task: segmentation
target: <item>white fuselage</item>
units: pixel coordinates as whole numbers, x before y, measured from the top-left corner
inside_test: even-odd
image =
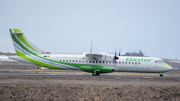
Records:
[[[97,60],[90,59],[83,55],[75,55],[69,54],[71,55],[63,54],[49,54],[45,55],[39,55],[42,56],[46,56],[47,59],[51,59],[56,61],[72,63],[82,64],[97,65],[110,67],[116,69],[116,71],[121,72],[149,72],[156,73],[167,71],[171,69],[172,69],[172,67],[166,66],[162,64],[158,63],[156,63],[157,60],[161,60],[160,58],[150,57],[135,57],[123,56],[119,56],[119,58],[120,59],[116,60],[116,65],[114,62],[113,64],[112,58],[113,58],[112,56],[108,56],[106,59],[104,58]],[[14,56],[9,58],[14,59],[25,62],[29,62],[25,60],[20,58],[21,57]],[[78,68],[77,69],[78,71]]]

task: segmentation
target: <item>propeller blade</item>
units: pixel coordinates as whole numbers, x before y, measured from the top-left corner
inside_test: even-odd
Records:
[[[119,50],[119,55],[117,56],[121,56],[121,47]]]
[[[114,69],[115,67],[117,62],[115,61],[120,58],[116,56],[117,54],[116,50],[117,52],[117,46],[115,50],[115,55],[113,61],[114,65]]]

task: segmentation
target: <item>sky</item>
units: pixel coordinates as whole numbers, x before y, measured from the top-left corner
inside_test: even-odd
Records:
[[[14,52],[14,47],[10,35],[9,28],[17,28],[21,29],[24,33],[27,39],[39,48],[46,51],[55,52],[80,53],[86,52],[90,52],[91,42],[92,37],[92,53],[105,52],[110,52],[114,53],[117,46],[117,51],[121,50],[121,54],[125,54],[127,52],[138,52],[140,49],[145,55],[150,56],[175,59],[175,58],[180,59],[180,0],[0,0],[0,52]]]

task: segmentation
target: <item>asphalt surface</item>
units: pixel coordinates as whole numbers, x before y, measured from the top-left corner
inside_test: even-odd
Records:
[[[137,74],[133,74],[127,75],[126,73],[116,74],[102,74],[99,76],[92,76],[92,74],[90,73],[79,73],[75,71],[69,71],[65,73],[60,73],[62,71],[59,71],[59,73],[54,73],[52,73],[57,71],[58,70],[43,70],[49,73],[43,73],[45,72],[39,73],[35,73],[35,68],[37,67],[31,64],[24,63],[18,62],[0,62],[0,68],[3,68],[1,69],[0,70],[0,76],[3,77],[96,77],[112,77],[129,78],[175,78],[180,79],[180,70],[173,70],[169,72],[165,73],[163,77],[160,77],[159,74]],[[16,67],[20,68],[18,67],[24,68],[23,70],[19,69],[13,69]],[[30,70],[26,69],[29,67],[34,68],[34,70]],[[41,71],[43,71],[42,69]],[[24,72],[25,71],[27,72]]]
[[[93,76],[90,74],[59,74],[47,73],[49,74],[45,73],[21,73],[5,72],[0,72],[0,76],[3,77],[113,77],[128,78],[173,78],[180,79],[180,76],[178,75],[165,75],[162,77],[161,77],[158,75],[114,75],[106,74],[102,74],[99,76]]]

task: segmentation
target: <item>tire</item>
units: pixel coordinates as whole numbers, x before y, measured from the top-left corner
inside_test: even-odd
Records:
[[[100,72],[101,71],[96,71],[96,76],[99,76]]]

